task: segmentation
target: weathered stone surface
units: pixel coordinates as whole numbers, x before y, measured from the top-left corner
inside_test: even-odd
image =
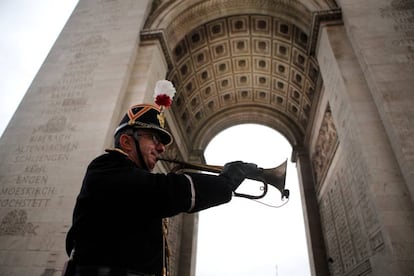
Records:
[[[227,127],[241,123],[260,123],[280,131],[292,144],[298,168],[312,270],[312,275],[409,275],[414,269],[413,200],[414,196],[413,91],[413,5],[411,0],[338,0],[339,8],[334,1],[237,0],[153,0],[81,0],[43,65],[0,141],[0,275],[58,275],[66,258],[64,251],[64,237],[70,225],[73,207],[87,163],[111,144],[113,129],[126,108],[138,102],[152,102],[152,88],[158,79],[169,78],[177,86],[177,95],[172,109],[167,112],[167,126],[175,136],[175,142],[170,149],[170,157],[203,161],[203,152],[210,139]],[[170,220],[173,275],[194,275],[197,226],[197,216],[182,215]],[[159,170],[167,170],[166,165],[160,165]]]

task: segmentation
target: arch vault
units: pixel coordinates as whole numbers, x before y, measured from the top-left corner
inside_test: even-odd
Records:
[[[334,2],[324,3],[317,7],[307,6],[300,2],[280,1],[211,1],[167,2],[152,6],[152,11],[141,33],[141,40],[148,45],[155,39],[160,43],[167,66],[166,75],[174,84],[178,91],[171,110],[171,121],[182,146],[170,152],[172,158],[185,159],[192,161],[204,161],[203,152],[208,142],[219,132],[230,126],[241,123],[259,123],[277,130],[285,136],[295,150],[293,154],[295,161],[298,151],[304,151],[306,137],[309,133],[316,110],[322,82],[315,54],[317,30],[321,20],[336,21],[341,20],[341,13]],[[328,273],[327,258],[324,251],[322,233],[319,223],[307,224],[309,235],[313,269],[315,274],[323,275]],[[314,209],[308,212],[308,220],[316,222],[320,220]],[[309,205],[314,203],[314,193],[304,196]],[[304,178],[311,179],[310,171],[304,172]],[[194,269],[195,263],[188,263],[184,266]],[[195,271],[185,271],[191,275]]]

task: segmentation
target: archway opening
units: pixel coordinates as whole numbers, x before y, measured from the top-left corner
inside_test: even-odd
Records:
[[[281,201],[280,192],[270,187],[267,196],[261,200],[266,203],[283,207],[277,208],[272,208],[254,201],[236,197],[228,204],[200,212],[198,237],[196,276],[231,275],[245,276],[258,275],[310,275],[310,271],[300,193],[295,164],[289,161],[286,182],[286,186],[291,192],[290,202]],[[223,165],[227,162],[238,160],[256,163],[259,167],[268,168],[275,167],[291,156],[292,148],[288,141],[280,134],[271,128],[255,124],[242,124],[226,129],[213,138],[205,150],[206,164]]]

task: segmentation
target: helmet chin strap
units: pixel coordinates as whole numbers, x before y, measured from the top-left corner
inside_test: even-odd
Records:
[[[138,137],[135,136],[136,132],[134,132],[133,135],[134,140],[136,149],[136,152],[140,163],[143,169],[149,171],[149,169],[146,163],[143,158],[143,155],[141,151],[139,142]]]

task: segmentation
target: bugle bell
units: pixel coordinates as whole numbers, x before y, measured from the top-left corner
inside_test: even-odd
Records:
[[[268,185],[272,186],[279,190],[281,194],[281,199],[288,198],[290,193],[288,189],[285,189],[285,184],[287,165],[287,160],[275,168],[266,169],[260,168],[257,169],[256,173],[248,176],[247,178],[253,180],[259,181],[264,184],[263,189],[262,195],[252,195],[241,193],[234,192],[235,196],[242,197],[250,199],[258,199],[262,198],[267,194],[268,190]],[[173,159],[162,158],[158,158],[158,160],[176,164],[178,165],[172,170],[176,171],[181,170],[192,170],[208,172],[219,173],[223,170],[223,166],[208,165],[191,163]]]

